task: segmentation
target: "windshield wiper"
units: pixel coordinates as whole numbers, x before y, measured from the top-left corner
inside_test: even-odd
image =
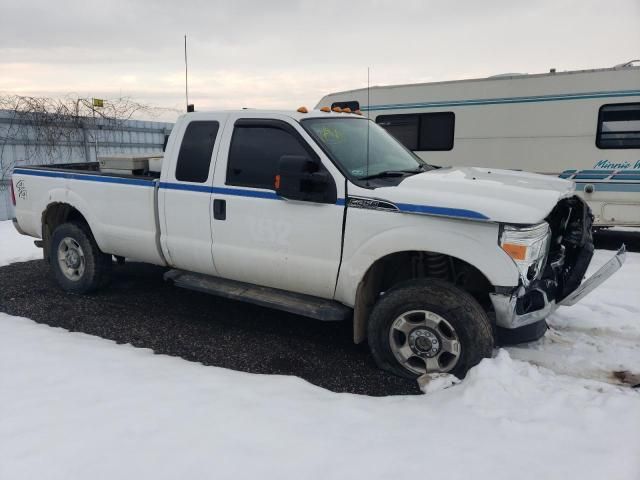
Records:
[[[415,174],[424,172],[423,168],[420,167],[415,169],[399,170],[387,170],[383,171],[373,174],[357,178],[360,180],[366,180],[379,178],[396,177],[407,175]]]

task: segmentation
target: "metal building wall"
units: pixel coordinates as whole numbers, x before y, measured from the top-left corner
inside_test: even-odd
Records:
[[[9,183],[6,181],[0,181],[0,220],[4,220],[12,218],[13,210],[13,206],[11,200],[9,187]]]
[[[0,220],[10,219],[13,215],[13,208],[10,195],[9,180],[14,167],[30,165],[96,161],[96,155],[157,152],[162,150],[165,135],[170,133],[173,123],[132,120],[113,122],[92,119],[79,127],[71,124],[64,126],[56,131],[60,136],[52,142],[42,131],[38,132],[30,125],[21,124],[14,112],[0,110]],[[55,147],[51,147],[51,143],[55,143]]]

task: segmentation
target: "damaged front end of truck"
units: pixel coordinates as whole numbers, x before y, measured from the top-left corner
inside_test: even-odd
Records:
[[[573,305],[601,284],[621,267],[625,259],[625,249],[624,244],[613,257],[587,280],[583,281],[594,254],[594,246],[592,234],[593,216],[587,204],[577,196],[562,198],[541,224],[523,227],[503,226],[500,239],[502,248],[513,258],[520,272],[520,284],[516,287],[498,287],[490,295],[496,316],[496,325],[501,328],[502,343],[517,343],[535,340],[543,335],[547,327],[545,319],[560,306]]]

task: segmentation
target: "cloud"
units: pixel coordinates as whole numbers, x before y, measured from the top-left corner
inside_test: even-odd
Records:
[[[589,0],[518,2],[505,0],[465,1],[372,0],[274,1],[134,1],[108,0],[2,1],[0,21],[0,91],[35,94],[60,95],[72,92],[88,96],[128,95],[161,106],[182,108],[184,103],[183,34],[188,33],[191,100],[201,109],[245,107],[294,108],[300,104],[313,105],[327,92],[362,87],[366,82],[366,68],[372,67],[372,84],[382,84],[465,78],[508,72],[540,72],[556,66],[559,70],[610,66],[637,57],[640,43],[640,1],[619,0],[614,8],[605,8],[603,1]]]

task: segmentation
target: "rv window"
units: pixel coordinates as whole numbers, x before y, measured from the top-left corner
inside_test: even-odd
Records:
[[[384,115],[376,117],[376,122],[391,134],[407,148],[413,151],[418,150],[419,115],[414,114],[401,114],[397,115]]]
[[[231,185],[269,189],[274,190],[274,180],[280,158],[284,155],[294,155],[309,156],[307,150],[295,136],[281,128],[256,124],[255,126],[235,126],[229,151],[227,171],[227,184]]]
[[[439,151],[452,150],[454,141],[455,114],[451,112],[436,112],[434,113],[412,114],[382,115],[377,117],[375,122],[384,128],[409,149],[415,151]]]
[[[358,101],[347,101],[345,102],[334,102],[331,106],[331,108],[338,107],[344,109],[344,108],[348,108],[353,112],[354,112],[360,109],[360,106]]]
[[[178,157],[175,174],[177,180],[182,181],[202,183],[206,181],[208,177],[213,149],[219,127],[219,123],[215,121],[194,121],[188,124],[188,125],[182,140]]]
[[[426,113],[420,115],[419,151],[444,151],[453,149],[454,137],[455,115],[453,112]]]
[[[628,104],[615,104],[605,105],[601,107],[599,112],[596,142],[597,147],[603,149],[613,149],[640,148],[640,103],[630,103]]]

